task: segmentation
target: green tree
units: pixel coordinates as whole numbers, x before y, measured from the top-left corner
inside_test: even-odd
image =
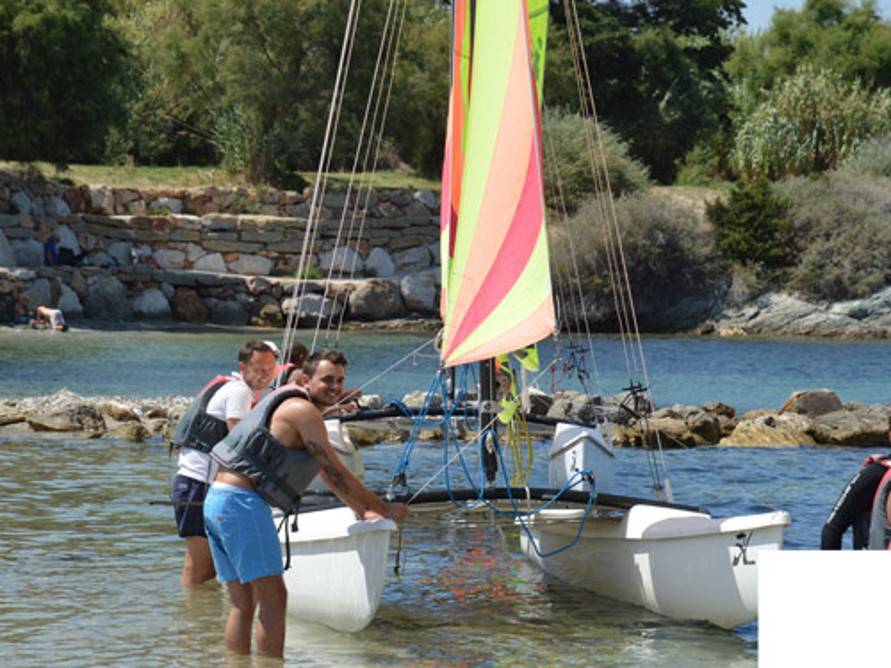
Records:
[[[596,2],[592,0],[578,4],[578,13],[590,78],[600,116],[630,144],[632,155],[644,162],[658,181],[669,182],[674,178],[680,158],[698,142],[726,125],[729,106],[723,64],[733,50],[726,32],[742,23],[742,0],[657,0],[625,2],[614,0]],[[555,7],[545,80],[545,100],[548,104],[578,108],[562,8]]]
[[[127,59],[123,41],[109,23],[113,8],[111,2],[103,0],[5,0],[0,5],[0,112],[0,156],[6,159],[28,161],[41,159],[60,164],[76,161],[93,161],[101,157],[107,128],[123,113],[122,85]]]
[[[810,63],[800,67],[796,74],[769,93],[767,97],[738,127],[732,161],[740,172],[748,176],[763,176],[775,179],[790,175],[804,175],[833,168],[853,153],[860,141],[871,136],[891,131],[891,90],[886,89],[870,92],[859,81],[828,70],[817,70]]]
[[[881,19],[874,0],[865,0],[856,4],[849,0],[807,0],[800,10],[778,9],[773,16],[770,28],[763,32],[739,37],[733,54],[726,64],[727,71],[736,88],[737,106],[744,115],[763,99],[763,95],[794,74],[803,61],[820,68],[831,69],[846,78],[857,78],[871,87],[891,87],[891,24]]]
[[[755,269],[773,270],[790,264],[794,258],[794,249],[789,215],[790,203],[773,192],[771,184],[762,178],[753,181],[740,183],[735,186],[726,203],[719,199],[706,206],[706,214],[715,229],[718,250],[727,259]]]

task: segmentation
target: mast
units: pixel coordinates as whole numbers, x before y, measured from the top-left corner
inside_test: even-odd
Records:
[[[479,415],[480,427],[483,431],[480,437],[480,455],[485,470],[487,482],[492,484],[495,480],[498,469],[498,445],[495,436],[498,422],[496,418],[497,413],[496,402],[497,381],[496,374],[497,365],[494,360],[490,358],[479,362],[480,380]]]

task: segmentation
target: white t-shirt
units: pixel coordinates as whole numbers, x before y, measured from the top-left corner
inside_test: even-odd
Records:
[[[50,309],[49,318],[50,324],[55,327],[62,327],[66,324],[64,318],[62,311],[58,309]]]
[[[250,411],[254,393],[238,373],[233,373],[229,381],[220,388],[209,401],[207,409],[208,414],[219,419],[226,420],[241,419]],[[217,470],[218,466],[208,455],[192,448],[181,448],[179,456],[177,474],[204,482],[212,482]]]

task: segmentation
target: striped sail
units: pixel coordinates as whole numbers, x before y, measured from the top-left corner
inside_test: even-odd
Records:
[[[545,226],[538,82],[543,68],[545,19],[543,31],[539,20],[530,28],[530,11],[547,5],[539,0],[504,0],[497,2],[455,2],[454,45],[452,60],[452,85],[443,182],[443,207],[441,215],[443,280],[442,312],[444,327],[442,358],[446,366],[468,363],[518,349],[551,335],[555,327]],[[538,48],[538,63],[534,63],[533,46]]]

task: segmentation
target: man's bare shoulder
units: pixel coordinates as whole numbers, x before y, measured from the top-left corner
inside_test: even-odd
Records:
[[[291,421],[299,422],[308,421],[315,421],[321,419],[320,411],[308,400],[298,397],[294,397],[286,400],[276,409],[276,416]]]

